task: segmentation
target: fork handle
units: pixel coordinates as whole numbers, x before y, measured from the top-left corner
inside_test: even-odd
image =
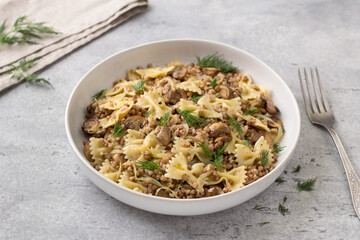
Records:
[[[326,127],[327,129],[330,133],[337,148],[341,158],[345,171],[348,181],[352,198],[353,205],[356,213],[360,220],[360,180],[355,171],[347,155],[340,139],[338,135],[334,129],[329,127]]]

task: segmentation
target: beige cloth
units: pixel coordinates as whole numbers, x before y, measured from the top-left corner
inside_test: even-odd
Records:
[[[17,63],[20,59],[25,58],[29,60],[40,57],[36,65],[26,73],[31,74],[45,67],[58,59],[102,34],[113,27],[123,22],[132,16],[142,11],[144,11],[147,5],[147,0],[50,0],[19,0],[15,1],[9,0],[0,1],[1,21],[7,19],[7,27],[10,28],[13,22],[20,16],[28,16],[28,20],[35,22],[46,22],[46,25],[53,27],[55,31],[62,32],[58,35],[44,35],[42,39],[36,40],[41,44],[35,45],[20,44],[8,45],[5,44],[0,46],[0,92],[22,81],[10,79],[8,72],[11,64]]]

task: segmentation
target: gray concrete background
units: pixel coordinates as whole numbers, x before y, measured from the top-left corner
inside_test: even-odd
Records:
[[[310,123],[304,111],[297,75],[298,66],[318,66],[337,121],[337,129],[355,169],[360,175],[359,119],[360,85],[360,1],[336,1],[316,0],[290,1],[286,0],[270,1],[210,1],[206,0],[194,1],[159,0],[150,2],[148,11],[134,18],[57,62],[40,75],[50,79],[55,89],[23,84],[14,88],[0,96],[0,182],[0,239],[251,239],[360,239],[360,225],[352,206],[347,182],[339,156],[328,133]],[[157,215],[130,207],[112,198],[93,185],[79,169],[76,158],[67,141],[64,126],[64,112],[69,95],[77,82],[92,66],[111,54],[129,47],[152,41],[179,37],[201,38],[219,41],[244,49],[263,60],[282,76],[293,91],[300,106],[303,124],[301,137],[296,151],[283,177],[287,182],[280,185],[274,184],[261,194],[245,203],[225,211],[204,216],[180,217]],[[296,182],[313,177],[319,177],[314,191],[299,193],[296,188]],[[283,217],[277,210],[278,204],[286,194],[288,198],[285,206],[289,208],[289,213]],[[262,212],[252,210],[256,203],[266,207]],[[290,173],[299,163],[303,169],[298,173]],[[266,221],[271,222],[263,227],[258,224]]]

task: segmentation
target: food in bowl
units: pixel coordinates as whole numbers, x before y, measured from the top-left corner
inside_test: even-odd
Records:
[[[82,129],[89,139],[84,142],[84,152],[91,165],[104,176],[123,186],[142,193],[163,197],[188,199],[212,196],[231,192],[255,181],[274,169],[281,148],[278,144],[284,133],[282,121],[276,116],[279,111],[272,101],[267,87],[254,84],[250,74],[240,72],[218,54],[198,58],[197,64],[193,63],[186,65],[176,59],[163,67],[154,67],[150,64],[145,68],[129,69],[125,79],[121,78],[114,82],[111,88],[99,91],[88,106]]]

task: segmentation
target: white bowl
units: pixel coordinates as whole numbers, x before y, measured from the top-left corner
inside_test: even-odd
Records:
[[[220,211],[240,204],[257,195],[271,185],[284,170],[292,155],[298,141],[301,126],[299,109],[293,94],[284,81],[267,65],[247,52],[231,46],[211,41],[190,39],[175,39],[155,42],[131,48],[114,54],[93,67],[80,81],[72,92],[66,110],[65,122],[67,135],[71,145],[76,154],[84,172],[95,185],[113,197],[129,205],[145,210],[158,213],[172,215],[200,215]],[[149,63],[162,66],[175,58],[186,63],[196,62],[195,56],[205,56],[216,52],[222,54],[243,72],[250,72],[256,84],[267,85],[272,93],[274,102],[281,112],[281,116],[286,132],[281,141],[281,146],[287,146],[279,157],[275,169],[260,179],[242,188],[232,192],[217,196],[195,199],[174,199],[152,196],[136,192],[119,185],[105,177],[92,167],[84,155],[82,142],[85,138],[81,129],[84,118],[85,110],[93,94],[101,89],[109,88],[118,77],[125,77],[128,69],[141,65],[145,66]]]

